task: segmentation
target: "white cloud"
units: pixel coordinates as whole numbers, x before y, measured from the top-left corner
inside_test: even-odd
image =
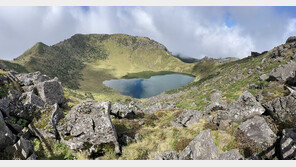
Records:
[[[200,58],[207,56],[216,58],[233,56],[241,58],[249,55],[251,51],[261,51],[268,50],[284,42],[287,37],[296,33],[296,19],[285,14],[279,13],[272,7],[90,7],[86,10],[80,7],[0,7],[0,58],[5,59],[12,59],[20,55],[26,50],[39,41],[51,45],[70,37],[77,33],[123,33],[140,36],[147,36],[165,45],[170,51],[191,57]],[[233,26],[226,23],[226,15],[234,21]]]

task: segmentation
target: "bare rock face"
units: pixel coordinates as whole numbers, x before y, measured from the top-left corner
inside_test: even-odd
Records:
[[[180,153],[179,158],[182,160],[218,160],[219,158],[219,156],[218,149],[213,140],[211,136],[211,131],[209,130],[204,130],[193,140],[192,140],[186,148]]]
[[[280,142],[281,154],[282,158],[285,160],[296,160],[296,129],[284,129],[283,131],[283,135]]]
[[[89,102],[84,102],[72,108],[71,110],[65,118],[66,122],[64,126],[65,131],[63,135],[64,142],[73,150],[87,150],[89,153],[89,157],[92,154],[96,154],[99,148],[106,144],[113,144],[115,148],[115,152],[119,154],[120,150],[116,131],[111,121],[110,116],[110,110],[111,106],[110,102],[101,102],[87,101]]]
[[[199,121],[203,116],[203,115],[200,111],[196,110],[185,110],[177,117],[176,122],[173,123],[173,125],[178,126],[178,125],[182,126],[186,126],[185,127],[199,122]],[[176,123],[177,125],[174,124]]]
[[[179,159],[179,155],[178,152],[174,151],[168,151],[163,153],[160,155],[158,155],[151,160],[177,160]]]
[[[65,99],[63,89],[61,83],[57,81],[56,77],[55,79],[42,82],[37,83],[36,85],[37,91],[38,89],[38,94],[39,94],[42,100],[48,104],[52,105],[56,103],[60,105],[64,103],[65,101]]]
[[[219,110],[218,113],[218,120],[231,120],[235,122],[243,121],[253,117],[257,115],[259,115],[263,114],[265,110],[262,106],[251,93],[250,93],[246,91],[239,96],[238,100],[229,104],[227,110]]]
[[[244,132],[245,136],[254,141],[255,143],[264,145],[269,146],[270,146],[274,143],[276,139],[276,135],[275,134],[271,129],[265,120],[265,119],[259,116],[256,116],[251,119],[249,119],[241,124],[239,127],[240,130]]]
[[[262,105],[266,108],[266,109],[269,114],[276,120],[286,124],[290,124],[291,126],[296,127],[296,97],[295,93],[291,93],[290,95],[284,97],[280,97],[270,101]]]
[[[13,144],[15,141],[15,137],[8,127],[6,125],[5,121],[4,121],[2,113],[0,111],[0,151],[1,151],[8,146]]]
[[[237,151],[239,150],[231,150],[226,152],[225,152],[221,154],[220,153],[219,159],[222,160],[242,160],[244,159],[242,155]]]
[[[280,66],[277,68],[273,69],[271,73],[269,75],[269,80],[273,81],[273,80],[277,81],[281,81],[286,83],[287,84],[294,86],[296,83],[296,63],[292,61],[288,63]]]

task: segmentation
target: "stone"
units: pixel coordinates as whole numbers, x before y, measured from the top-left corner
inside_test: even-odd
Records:
[[[276,135],[275,134],[268,125],[264,118],[263,118],[259,116],[254,116],[253,118],[249,119],[241,124],[239,127],[240,130],[244,133],[246,137],[254,141],[255,143],[270,146],[274,143],[276,139]]]
[[[43,100],[38,96],[32,92],[27,92],[22,94],[23,98],[25,98],[23,103],[26,104],[30,104],[34,105],[38,107],[42,107],[40,108],[44,107],[45,104]]]
[[[9,152],[9,154],[13,154],[15,157],[19,157],[19,158],[24,160],[30,157],[34,152],[33,143],[32,145],[31,141],[26,139],[22,137],[20,137],[19,141],[11,147],[7,148],[6,151],[7,152]]]
[[[228,109],[227,108],[227,102],[225,101],[217,101],[213,102],[205,108],[204,113],[205,114],[210,114],[215,111],[222,110]]]
[[[70,110],[68,114],[65,118],[65,122],[63,128],[65,132],[61,135],[64,143],[68,145],[72,150],[86,150],[89,156],[98,151],[98,148],[105,144],[113,144],[115,148],[115,152],[120,155],[120,150],[118,140],[117,133],[111,121],[110,116],[110,112],[111,106],[110,102],[103,102],[87,101],[89,102],[84,102],[77,105]]]
[[[203,115],[200,111],[196,110],[185,110],[177,117],[176,122],[186,127],[187,126],[194,124],[199,122],[199,121],[203,116]]]
[[[218,122],[220,122],[220,120],[231,120],[235,122],[243,121],[253,117],[257,115],[260,115],[264,113],[265,111],[264,107],[260,104],[252,94],[247,91],[245,91],[239,96],[238,100],[229,104],[227,109],[225,110],[219,110],[218,113]]]
[[[296,83],[296,63],[292,61],[288,63],[280,66],[277,68],[273,69],[271,73],[269,75],[269,80],[272,81],[279,81],[284,82],[289,85],[294,86]]]
[[[289,37],[286,41],[286,43],[289,43],[296,42],[296,36],[293,36]]]
[[[296,129],[284,129],[282,133],[283,136],[282,137],[280,143],[281,157],[285,160],[296,160]]]
[[[219,160],[242,160],[244,159],[242,155],[237,151],[239,150],[231,150],[226,152],[225,152],[219,155]]]
[[[258,78],[262,81],[264,81],[268,79],[270,77],[268,75],[264,74],[262,75]]]
[[[178,160],[179,158],[179,154],[175,151],[169,151],[165,152],[160,155],[158,155],[151,160]]]
[[[42,82],[39,82],[36,86],[38,93],[42,100],[48,104],[52,105],[56,103],[60,105],[62,105],[65,103],[65,99],[64,95],[63,88],[60,82],[59,82],[55,79],[46,81]]]
[[[290,124],[291,126],[296,127],[296,95],[293,93],[290,94],[290,95],[282,97],[279,97],[265,103],[263,105],[265,108],[267,113],[272,116],[272,118],[276,120],[286,124]]]
[[[25,86],[29,86],[34,84],[38,84],[37,83],[46,81],[50,79],[48,76],[44,75],[42,75],[38,70],[37,72],[31,73],[26,73],[18,74],[17,73],[16,78],[20,81],[21,85]]]
[[[8,127],[7,127],[2,114],[0,111],[0,151],[7,147],[7,146],[12,145],[15,141],[15,136]]]
[[[113,103],[115,104],[111,105],[111,109],[110,114],[111,114],[117,117],[122,118],[133,118],[135,117],[134,106],[132,104],[128,105],[118,104],[120,103]]]
[[[205,130],[201,132],[200,133],[195,139],[191,141],[187,147],[180,153],[179,158],[179,159],[184,160],[218,160],[219,158],[218,148],[217,147],[214,142],[212,137],[211,136],[211,130]]]
[[[166,102],[160,103],[161,102],[150,105],[147,107],[143,108],[142,112],[146,114],[152,114],[158,111],[163,110],[171,110],[176,109],[176,104],[173,102]]]

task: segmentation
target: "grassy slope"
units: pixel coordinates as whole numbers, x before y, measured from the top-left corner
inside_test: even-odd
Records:
[[[193,64],[185,63],[174,57],[168,52],[164,46],[146,37],[135,37],[123,34],[103,35],[96,34],[90,35],[82,35],[78,34],[71,37],[71,38],[52,46],[48,46],[42,43],[38,43],[15,60],[14,62],[26,67],[28,71],[39,71],[52,77],[56,76],[68,87],[74,89],[80,88],[79,89],[86,92],[92,92],[96,99],[112,100],[113,98],[118,99],[126,99],[127,97],[120,95],[111,89],[103,85],[102,81],[115,78],[120,78],[131,73],[140,73],[144,71],[154,72],[167,71],[187,73],[191,73],[191,71]]]

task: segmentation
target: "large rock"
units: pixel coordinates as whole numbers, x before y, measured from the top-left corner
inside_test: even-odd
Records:
[[[239,127],[239,129],[243,132],[246,137],[252,140],[256,143],[258,144],[268,146],[266,147],[273,145],[276,139],[276,135],[275,134],[271,129],[265,119],[259,116],[256,116],[251,119],[249,119],[241,124]]]
[[[43,108],[40,112],[36,113],[34,118],[29,127],[30,131],[36,136],[40,138],[38,139],[46,138],[44,139],[50,138],[54,138],[59,139],[59,135],[58,133],[57,126],[61,118],[62,119],[64,117],[63,112],[56,103],[54,105]]]
[[[203,116],[203,115],[200,111],[196,110],[185,110],[177,117],[176,122],[176,123],[186,127],[187,126],[194,124],[199,122],[199,121]]]
[[[296,42],[296,36],[293,36],[289,37],[286,41],[286,43],[289,43]]]
[[[175,151],[167,151],[169,152],[165,152],[160,155],[155,156],[152,160],[178,160],[179,158],[179,154]]]
[[[219,156],[218,149],[213,140],[211,136],[211,131],[209,130],[204,130],[193,140],[189,143],[189,145],[180,153],[179,158],[183,160],[189,159],[196,160],[215,160],[219,159]]]
[[[254,116],[263,114],[265,110],[262,106],[251,93],[250,93],[246,91],[239,96],[238,100],[229,104],[227,110],[219,110],[218,113],[218,120],[231,120],[236,122],[243,121],[250,118],[254,117]]]
[[[163,110],[171,110],[176,109],[176,104],[173,102],[158,102],[160,103],[156,103],[143,108],[142,111],[143,113],[148,114],[152,114],[158,111]]]
[[[3,117],[2,113],[0,111],[0,151],[1,151],[8,146],[13,144],[15,141],[15,137],[14,135],[6,125],[6,124]]]
[[[134,109],[135,109],[134,105],[131,104],[127,105],[117,103],[113,103],[115,104],[112,104],[111,109],[111,114],[115,115],[116,117],[123,118],[133,118],[135,115],[135,113]]]
[[[15,75],[18,80],[20,81],[21,85],[28,86],[49,80],[51,78],[47,77],[49,76],[43,75],[38,71],[37,72],[31,73],[24,73]]]
[[[42,100],[48,104],[52,105],[56,103],[60,105],[64,104],[65,100],[63,89],[63,88],[60,82],[58,82],[56,78],[55,79],[42,82],[37,83],[36,86],[38,93]]]
[[[282,65],[277,68],[273,69],[271,73],[269,75],[269,80],[274,81],[274,80],[277,81],[285,82],[287,84],[294,86],[296,83],[296,63],[292,61],[284,65]]]
[[[243,156],[237,151],[239,150],[231,150],[226,152],[225,152],[219,155],[219,159],[222,160],[243,160]]]
[[[40,97],[33,93],[33,91],[29,92],[23,93],[23,95],[22,95],[24,99],[23,102],[26,106],[26,104],[30,104],[34,105],[38,107],[44,107],[45,103],[44,102]]]
[[[12,146],[6,148],[5,152],[10,155],[16,158],[20,158],[20,159],[24,160],[30,157],[34,152],[33,144],[32,144],[30,140],[23,138],[25,137],[20,137],[19,141]]]
[[[64,141],[67,145],[69,145],[71,149],[76,150],[87,150],[90,155],[99,151],[98,148],[105,144],[114,144],[116,153],[120,153],[120,150],[116,131],[111,121],[110,116],[110,110],[111,106],[110,102],[98,102],[91,101],[87,102],[84,102],[72,108],[71,110],[65,118],[66,122],[65,124]]]
[[[262,105],[266,108],[267,113],[272,116],[275,120],[279,121],[285,124],[289,124],[292,126],[296,127],[296,97],[295,93],[291,93],[290,95],[284,97],[280,97],[265,103],[265,104]]]
[[[228,109],[227,108],[227,102],[225,101],[215,101],[213,102],[205,108],[204,113],[206,114],[210,114],[215,111],[222,110]]]
[[[280,142],[281,154],[282,158],[288,160],[292,160],[290,159],[296,160],[296,129],[284,129],[283,131],[283,135]]]

